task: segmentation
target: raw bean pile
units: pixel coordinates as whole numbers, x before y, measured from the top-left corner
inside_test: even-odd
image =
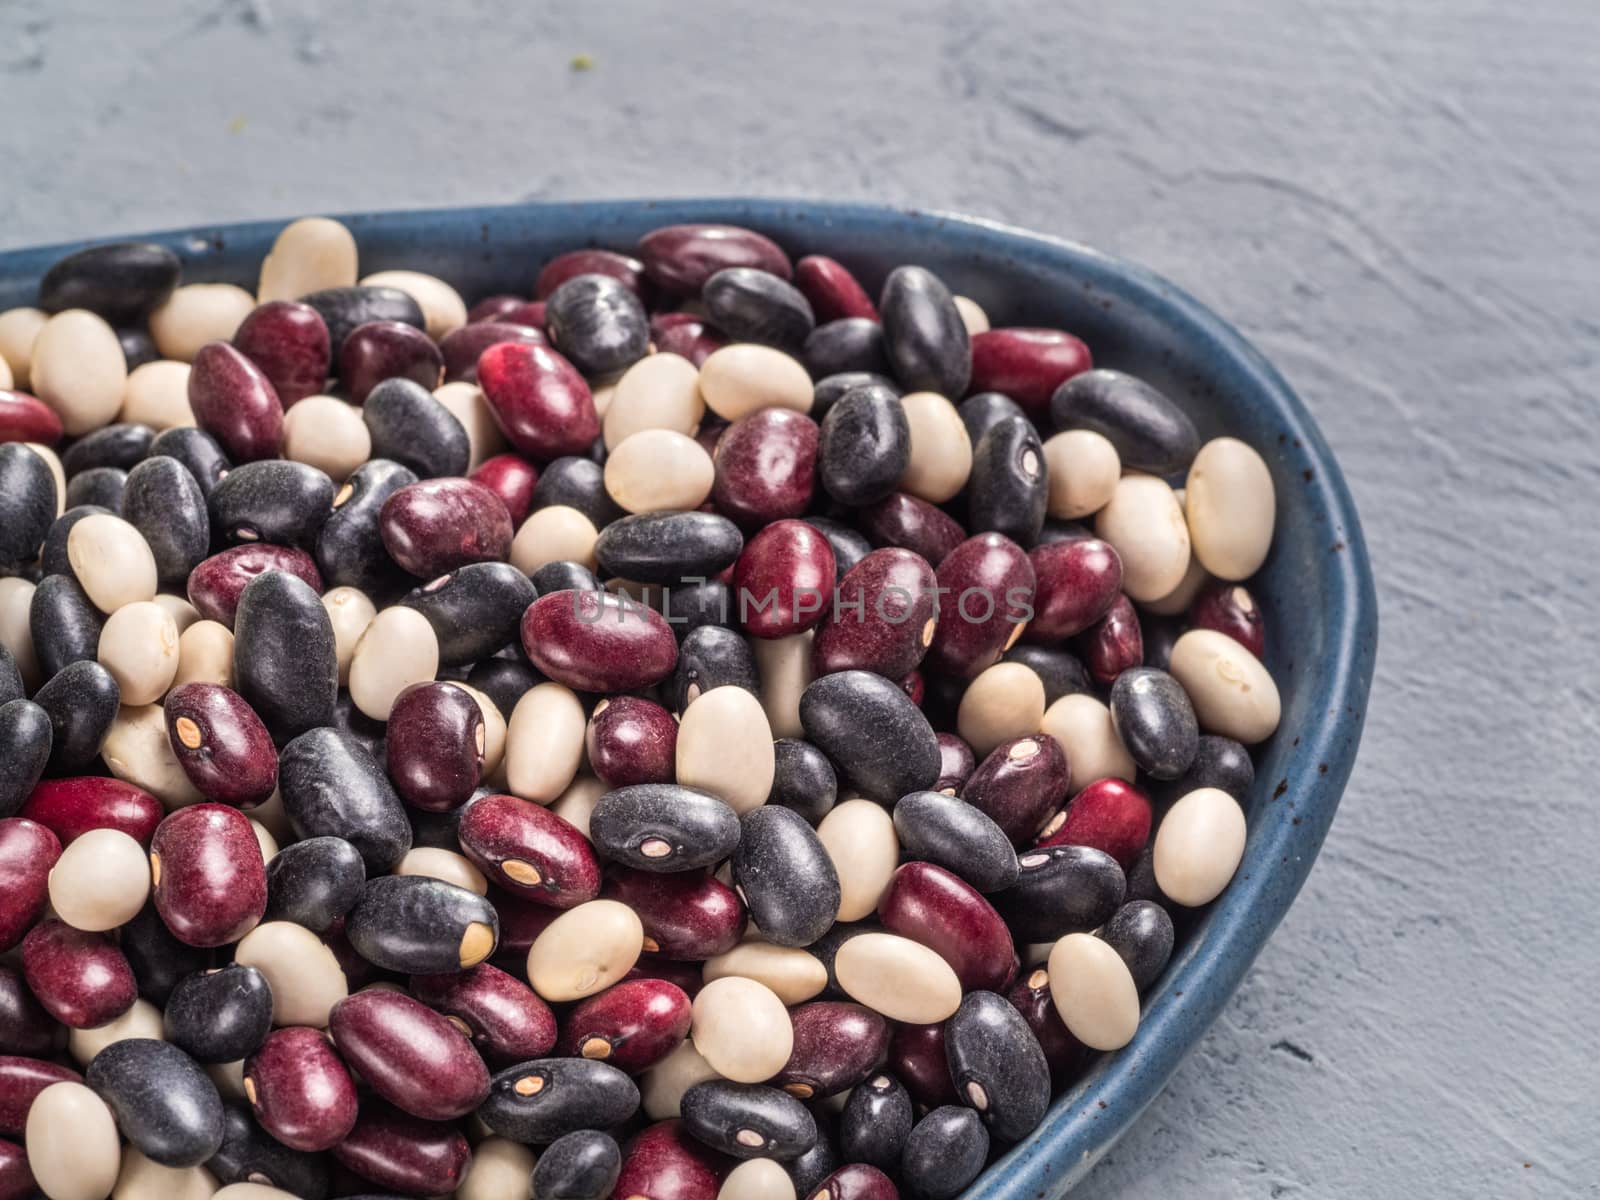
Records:
[[[1252,754],[1281,716],[1250,581],[1273,540],[1274,485],[1257,451],[1227,436],[1203,444],[1185,410],[1144,381],[1094,364],[1070,331],[999,327],[923,267],[894,269],[874,300],[846,267],[735,227],[682,225],[649,232],[629,253],[579,249],[541,265],[530,296],[462,297],[444,280],[405,270],[361,276],[354,237],[337,222],[312,218],[281,232],[256,287],[182,282],[179,259],[155,244],[99,246],[56,263],[31,308],[0,313],[0,1200],[56,1200],[455,1195],[465,1200],[939,1200],[958,1195],[996,1154],[1029,1133],[1094,1054],[1125,1046],[1187,920],[1226,888],[1244,852]]]

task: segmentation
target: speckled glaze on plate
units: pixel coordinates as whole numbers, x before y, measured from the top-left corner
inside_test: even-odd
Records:
[[[1356,510],[1338,467],[1308,412],[1275,369],[1228,324],[1171,284],[1144,269],[1071,243],[968,218],[880,207],[783,200],[688,199],[538,204],[344,216],[360,243],[362,272],[405,267],[441,275],[471,299],[497,292],[528,293],[544,260],[583,244],[627,249],[642,232],[667,223],[710,221],[744,224],[774,237],[794,255],[824,251],[855,270],[873,293],[896,264],[921,263],[982,304],[995,324],[1067,328],[1091,345],[1096,363],[1144,376],[1184,405],[1207,437],[1225,432],[1246,439],[1266,457],[1278,492],[1277,534],[1270,557],[1251,587],[1273,632],[1266,661],[1282,691],[1283,723],[1259,758],[1244,860],[1229,890],[1196,922],[1159,984],[1147,995],[1139,1034],[1125,1050],[1106,1056],[1051,1108],[1044,1122],[989,1169],[967,1193],[970,1200],[1045,1200],[1065,1194],[1133,1122],[1217,1016],[1301,887],[1333,817],[1360,741],[1377,642],[1377,599]],[[155,234],[184,260],[184,281],[229,281],[253,288],[260,262],[284,220]],[[76,244],[0,252],[0,309],[34,303],[38,278]]]

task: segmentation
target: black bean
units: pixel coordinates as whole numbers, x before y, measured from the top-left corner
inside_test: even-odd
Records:
[[[871,318],[849,317],[835,320],[816,327],[806,338],[799,357],[812,377],[821,380],[848,373],[883,374],[891,370],[884,344],[882,326]]]
[[[51,722],[45,710],[31,700],[16,699],[0,706],[0,746],[6,749],[0,756],[0,818],[10,817],[20,808],[42,775],[49,760],[52,744]]]
[[[1026,418],[1025,411],[1008,396],[998,392],[985,392],[972,395],[959,404],[958,411],[968,434],[970,443],[976,448],[985,433],[996,424],[1007,418],[1016,417]]]
[[[205,1165],[222,1185],[249,1182],[278,1188],[304,1200],[325,1200],[331,1189],[331,1167],[327,1155],[297,1151],[276,1140],[257,1125],[248,1106],[241,1104],[225,1104],[223,1114],[223,1138],[221,1147]]]
[[[156,432],[149,427],[140,424],[121,423],[105,426],[80,438],[62,453],[61,462],[67,477],[95,467],[113,467],[128,471],[147,456]]]
[[[68,507],[87,506],[98,506],[117,515],[121,514],[127,473],[114,467],[94,467],[69,478],[65,495],[65,503]]]
[[[214,1083],[189,1055],[177,1046],[153,1038],[131,1038],[112,1043],[100,1051],[86,1068],[85,1082],[111,1108],[122,1136],[151,1160],[166,1167],[195,1167],[212,1158],[223,1144],[223,1107]]]
[[[232,963],[216,970],[202,971],[180,980],[167,1000],[162,1018],[166,1039],[200,1063],[214,1064],[241,1060],[257,1050],[272,1028],[273,995],[265,977],[256,967]]]
[[[784,738],[774,742],[775,767],[773,784],[767,802],[793,810],[814,826],[834,807],[838,795],[837,779],[831,763],[822,751],[804,739]]]
[[[835,561],[835,583],[839,580],[873,549],[872,543],[862,534],[853,527],[831,518],[816,516],[803,518],[826,537],[834,553]]]
[[[98,756],[104,739],[117,715],[120,701],[120,689],[111,674],[96,661],[81,661],[69,665],[41,686],[33,700],[48,716],[52,731],[52,742],[47,772],[52,775],[74,775],[86,771]]]
[[[595,552],[603,572],[638,582],[671,584],[683,579],[706,578],[734,563],[743,547],[743,538],[736,524],[721,515],[699,512],[652,512],[625,517],[605,527],[596,543]]]
[[[0,706],[14,700],[26,698],[26,691],[19,668],[11,651],[4,644],[0,644]],[[52,727],[55,723],[55,717],[52,713]]]
[[[642,870],[658,873],[689,871],[711,866],[726,859],[740,840],[740,818],[719,797],[696,788],[666,783],[646,783],[619,788],[604,795],[590,813],[590,837],[596,848],[609,858]]]
[[[413,589],[401,602],[423,614],[437,635],[441,665],[452,666],[478,662],[518,639],[521,616],[539,595],[534,584],[516,568],[500,561],[468,564],[442,577]]]
[[[164,1005],[180,980],[213,964],[216,954],[214,949],[193,947],[179,941],[174,937],[151,901],[119,931],[120,946],[133,972],[141,996],[159,1007]]]
[[[263,542],[307,548],[314,546],[317,533],[329,515],[334,494],[334,483],[323,471],[302,463],[285,460],[264,460],[235,467],[216,485],[209,498],[210,518],[219,538],[228,544],[244,542]]]
[[[901,1156],[914,1124],[914,1111],[910,1094],[901,1082],[888,1073],[878,1073],[851,1091],[840,1117],[839,1137],[841,1153],[847,1161],[868,1163],[891,1175],[898,1173]]]
[[[847,393],[860,387],[871,386],[886,388],[898,397],[901,393],[901,388],[889,375],[868,371],[846,371],[819,379],[814,386],[812,408],[810,414],[814,420],[820,422],[835,403]]]
[[[1188,770],[1198,751],[1199,730],[1194,708],[1181,684],[1166,672],[1145,666],[1122,671],[1111,688],[1109,702],[1114,728],[1137,765],[1154,778],[1164,780],[1178,779]]]
[[[1188,769],[1178,780],[1162,786],[1158,793],[1161,799],[1174,801],[1189,792],[1204,787],[1215,787],[1228,793],[1242,805],[1247,805],[1254,780],[1254,766],[1247,748],[1238,742],[1218,735],[1202,735],[1198,739],[1195,755]]]
[[[970,1109],[946,1104],[927,1113],[911,1132],[901,1162],[901,1183],[914,1200],[952,1200],[968,1187],[983,1170],[989,1152],[989,1136],[977,1113]]]
[[[1164,671],[1169,671],[1172,650],[1178,639],[1189,627],[1186,614],[1164,616],[1142,611],[1139,615],[1143,654],[1143,664]]]
[[[1015,884],[1019,875],[1017,857],[1009,837],[987,814],[961,799],[936,791],[918,791],[903,796],[894,807],[893,820],[901,848],[908,858],[930,862],[949,870],[981,892],[1001,891]]]
[[[458,808],[445,812],[433,812],[416,809],[407,809],[412,829],[412,846],[445,849],[459,853],[459,825],[464,812],[478,796],[489,794],[489,790],[481,790],[465,804]]]
[[[744,1084],[718,1079],[696,1084],[683,1093],[680,1106],[685,1128],[699,1141],[736,1159],[765,1158],[784,1160],[796,1158],[814,1145],[819,1132],[810,1111],[798,1100],[782,1090],[760,1084]]]
[[[881,926],[874,916],[857,922],[837,922],[820,938],[805,949],[822,963],[828,975],[828,984],[823,996],[835,998],[848,998],[838,984],[835,968],[835,962],[838,951],[848,939],[863,933],[882,932]]]
[[[144,364],[161,360],[163,356],[147,328],[138,326],[125,326],[115,330],[124,356],[125,369],[130,373]]]
[[[356,707],[347,690],[341,689],[339,698],[335,706],[334,718],[331,727],[336,732],[349,738],[379,763],[386,761],[385,741],[386,723],[369,718]]]
[[[553,1058],[527,1061],[504,1069],[492,1076],[489,1096],[477,1110],[477,1115],[492,1132],[526,1144],[545,1144],[578,1130],[608,1128],[627,1120],[639,1108],[639,1091],[632,1079],[614,1066],[595,1060],[580,1058]]]
[[[1081,373],[1061,384],[1051,397],[1050,412],[1056,430],[1085,429],[1100,433],[1113,443],[1124,467],[1166,476],[1184,471],[1200,449],[1200,438],[1191,418],[1170,399],[1148,383],[1118,371],[1101,368]]]
[[[611,1195],[621,1169],[621,1152],[615,1140],[605,1133],[595,1130],[578,1130],[558,1138],[539,1157],[532,1176],[532,1194],[542,1200],[604,1200]]]
[[[891,803],[909,792],[929,788],[939,776],[940,757],[937,739],[927,719],[897,683],[867,671],[850,670],[827,675],[811,683],[802,694],[799,707],[801,721],[808,739],[824,751],[843,777],[866,796],[882,803]]]
[[[379,383],[366,397],[362,415],[371,436],[373,457],[392,460],[412,469],[421,479],[464,476],[470,461],[470,443],[465,429],[457,417],[423,386],[408,378],[392,378]]]
[[[479,661],[468,675],[466,682],[489,697],[504,717],[509,718],[518,700],[529,690],[545,680],[543,674],[519,658],[491,657]]]
[[[97,659],[99,639],[105,618],[93,604],[74,577],[64,574],[47,576],[39,581],[30,602],[29,625],[31,638],[37,659],[45,676],[54,676],[73,662]]]
[[[539,595],[556,591],[575,590],[604,590],[602,584],[590,570],[582,564],[568,560],[559,560],[543,565],[529,577]]]
[[[409,585],[400,582],[409,579],[389,556],[381,536],[380,515],[384,502],[400,489],[419,481],[415,472],[397,462],[375,457],[357,469],[335,495],[330,513],[318,533],[314,555],[326,587],[349,586],[366,592],[370,596],[382,596]]]
[[[72,575],[72,570],[67,551],[67,542],[72,528],[80,521],[90,515],[109,514],[110,510],[98,505],[81,505],[76,507],[68,508],[51,524],[40,551],[40,565],[41,577],[52,575]]]
[[[1003,654],[1002,661],[1022,663],[1034,671],[1044,685],[1047,707],[1062,696],[1070,694],[1093,694],[1093,689],[1087,671],[1081,661],[1069,651],[1056,647],[1020,643]]]
[[[592,458],[568,456],[554,460],[543,469],[533,490],[530,511],[557,505],[571,507],[582,513],[599,529],[625,515],[605,488],[603,466]],[[541,587],[541,591],[560,590]]]
[[[1127,885],[1121,867],[1112,856],[1091,847],[1060,845],[1030,849],[1019,856],[1019,878],[1015,886],[991,896],[991,902],[1021,943],[1052,942],[1070,932],[1087,932],[1104,924],[1122,903]]]
[[[181,463],[190,473],[199,485],[202,493],[207,496],[232,465],[219,443],[209,434],[195,427],[182,427],[167,430],[157,435],[151,444],[148,457],[170,457]]]
[[[1099,931],[1098,935],[1115,949],[1122,958],[1141,993],[1159,977],[1170,959],[1175,937],[1173,922],[1166,909],[1153,901],[1140,899],[1128,902],[1121,906]]]
[[[741,837],[731,859],[732,878],[764,936],[775,944],[795,947],[808,946],[824,935],[835,922],[842,891],[832,860],[813,829],[802,816],[788,808],[761,806],[740,817]]]
[[[823,487],[833,499],[845,505],[858,506],[874,503],[893,494],[910,461],[910,429],[902,403],[892,390],[876,384],[849,391],[834,404],[822,420],[818,455],[819,477]]]
[[[970,339],[960,313],[948,288],[935,274],[920,266],[902,266],[889,273],[879,303],[889,357],[899,382],[912,391],[933,391],[954,401],[965,394],[971,373]]]
[[[19,442],[0,445],[0,570],[11,571],[34,561],[57,513],[57,498],[55,478],[43,457]]]
[[[344,931],[354,949],[367,961],[383,969],[409,974],[445,974],[475,966],[489,956],[500,932],[497,912],[486,898],[464,888],[427,876],[387,876],[369,880],[345,921]]]
[[[331,728],[318,728],[301,735],[284,747],[279,760],[279,787],[284,808],[298,839],[328,836],[345,839],[357,849],[371,876],[390,870],[410,848],[410,830],[402,803],[377,760],[354,736]]]
[[[809,303],[796,287],[775,275],[750,267],[730,267],[712,274],[702,287],[701,300],[710,321],[732,341],[757,343],[775,347],[792,354],[798,353],[816,323]]]
[[[826,1178],[845,1164],[838,1148],[835,1133],[830,1127],[831,1119],[820,1109],[813,1114],[818,1128],[817,1138],[812,1147],[801,1155],[782,1164],[788,1172],[798,1197],[813,1198]]]
[[[719,626],[702,626],[683,637],[672,683],[673,708],[680,713],[699,695],[720,686],[739,686],[760,697],[760,679],[751,649],[745,639],[731,629]]]
[[[737,620],[737,606],[733,592],[726,584],[710,579],[701,582],[672,585],[667,589],[663,614],[681,643],[693,630],[707,625],[729,627]]]
[[[270,571],[251,580],[241,595],[234,623],[234,664],[237,690],[260,717],[280,745],[302,733],[330,723],[338,693],[338,665],[332,623],[316,592],[299,578],[282,571]]]
[[[595,274],[573,276],[561,284],[546,300],[545,331],[552,344],[585,374],[605,376],[618,373],[646,355],[650,338],[648,316],[635,291],[613,277]]]
[[[44,275],[39,285],[39,307],[50,314],[77,308],[88,309],[114,325],[132,323],[144,318],[174,291],[181,276],[181,263],[174,251],[154,243],[123,242],[90,247],[57,260]]]
[[[1036,542],[1043,525],[1048,497],[1048,477],[1040,439],[1032,423],[1021,415],[997,420],[975,445],[967,493],[968,528],[971,533],[1000,532],[1027,549]]]
[[[347,914],[361,896],[366,877],[365,866],[358,850],[344,838],[324,835],[306,839],[284,847],[266,866],[268,899],[263,921],[288,920],[319,933],[325,932],[335,921]]]
[[[299,298],[316,310],[328,328],[333,364],[339,363],[339,353],[345,339],[357,326],[375,321],[394,320],[425,330],[426,323],[420,306],[409,294],[396,288],[376,286],[331,287]]]
[[[1153,867],[1153,848],[1148,844],[1140,853],[1126,872],[1125,900],[1129,903],[1141,900],[1147,900],[1166,908],[1171,904],[1156,882]]]
[[[1050,1068],[1036,1037],[1017,1009],[1004,996],[980,990],[967,993],[956,1013],[946,1022],[946,1052],[953,1082],[963,1102],[976,1110],[995,1138],[1009,1142],[1019,1140],[1038,1125],[1048,1107],[1051,1094]]]
[[[177,459],[157,455],[137,464],[129,473],[123,496],[123,517],[141,533],[154,555],[161,584],[176,586],[186,581],[190,573],[210,552],[210,518],[206,495],[190,471]]]

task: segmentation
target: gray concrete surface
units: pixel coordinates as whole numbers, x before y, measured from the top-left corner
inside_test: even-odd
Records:
[[[1285,371],[1320,419],[1355,488],[1380,576],[1384,639],[1363,754],[1325,851],[1304,894],[1222,1020],[1146,1117],[1081,1189],[1093,1198],[1528,1196],[1595,1194],[1596,1179],[1599,810],[1593,770],[1600,739],[1600,538],[1593,513],[1600,491],[1600,14],[1593,1],[1164,0],[1154,3],[645,3],[245,0],[0,1],[0,243],[8,246],[196,222],[331,210],[559,198],[742,192],[867,199],[967,210],[1089,242],[1154,266],[1233,318]]]

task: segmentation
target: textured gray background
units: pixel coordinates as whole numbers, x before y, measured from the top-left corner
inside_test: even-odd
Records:
[[[1280,365],[1316,414],[1353,484],[1380,576],[1382,647],[1363,754],[1321,860],[1299,902],[1206,1043],[1080,1193],[1101,1198],[1512,1196],[1594,1194],[1599,1103],[1595,752],[1600,749],[1600,541],[1593,510],[1600,497],[1600,4],[1471,0],[1161,0],[1157,3],[603,3],[250,0],[0,1],[0,243],[9,246],[191,223],[335,210],[560,198],[748,192],[873,200],[964,210],[1079,239],[1152,265],[1230,317]]]

